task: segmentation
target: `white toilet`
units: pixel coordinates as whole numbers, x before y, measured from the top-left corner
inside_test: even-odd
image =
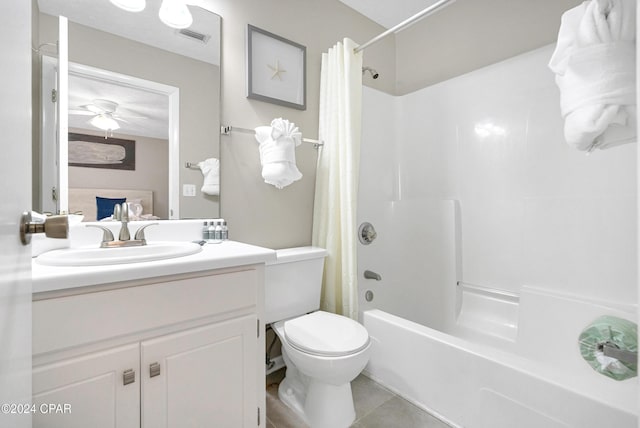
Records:
[[[330,313],[319,311],[322,276],[326,250],[314,246],[277,250],[277,261],[267,265],[265,269],[265,302],[266,324],[273,323],[272,327],[282,342],[282,353],[287,369],[285,378],[280,384],[278,393],[280,400],[292,409],[313,428],[346,428],[355,420],[355,413],[350,383],[364,368],[368,361],[370,344],[368,333],[363,326],[350,318]]]

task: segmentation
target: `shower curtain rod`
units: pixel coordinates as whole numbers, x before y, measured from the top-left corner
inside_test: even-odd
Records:
[[[247,134],[255,134],[255,130],[251,129],[227,125],[221,125],[221,135],[229,135],[233,132],[239,132]],[[302,138],[301,142],[307,143],[311,143],[316,149],[324,145],[324,142],[320,140],[310,139],[306,138]]]
[[[384,32],[365,43],[355,48],[353,53],[357,53],[363,50],[393,33],[399,32],[421,19],[436,12],[441,9],[455,2],[457,0],[441,0],[428,7],[402,22]]]

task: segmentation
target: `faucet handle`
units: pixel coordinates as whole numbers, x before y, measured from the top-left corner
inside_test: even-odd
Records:
[[[86,227],[92,227],[97,228],[103,230],[102,245],[107,242],[115,241],[114,240],[114,236],[110,229],[107,229],[109,228],[103,226],[87,224]]]
[[[157,223],[151,223],[141,227],[136,231],[134,238],[136,240],[140,240],[145,242],[146,244],[146,237],[145,239],[144,229],[145,229],[150,226],[158,225],[159,223],[155,222]]]

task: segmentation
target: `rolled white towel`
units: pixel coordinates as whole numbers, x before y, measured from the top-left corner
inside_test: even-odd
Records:
[[[634,142],[636,138],[635,26],[636,0],[590,0],[564,13],[562,19],[557,46],[548,66],[556,75],[556,81],[561,93],[561,111],[565,121],[564,133],[567,143],[580,150],[604,149],[627,142]]]
[[[295,147],[301,144],[301,134],[295,124],[291,123],[287,120],[279,118],[273,120],[270,126],[263,126],[255,128],[256,134],[256,139],[259,143],[260,156],[262,168],[262,177],[266,183],[274,185],[276,188],[281,189],[300,179],[302,175],[296,166]]]
[[[271,123],[271,139],[276,140],[283,138],[287,139],[287,141],[293,141],[296,147],[301,144],[301,133],[294,123],[292,123],[287,120],[280,118],[276,118]]]
[[[197,165],[200,169],[204,177],[203,184],[201,191],[206,194],[211,195],[219,195],[220,190],[219,181],[219,160],[215,158],[209,158],[205,160],[198,163]]]

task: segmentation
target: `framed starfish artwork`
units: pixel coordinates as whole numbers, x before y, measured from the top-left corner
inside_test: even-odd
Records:
[[[248,24],[247,31],[247,98],[254,99],[306,111],[306,47],[269,32]]]

